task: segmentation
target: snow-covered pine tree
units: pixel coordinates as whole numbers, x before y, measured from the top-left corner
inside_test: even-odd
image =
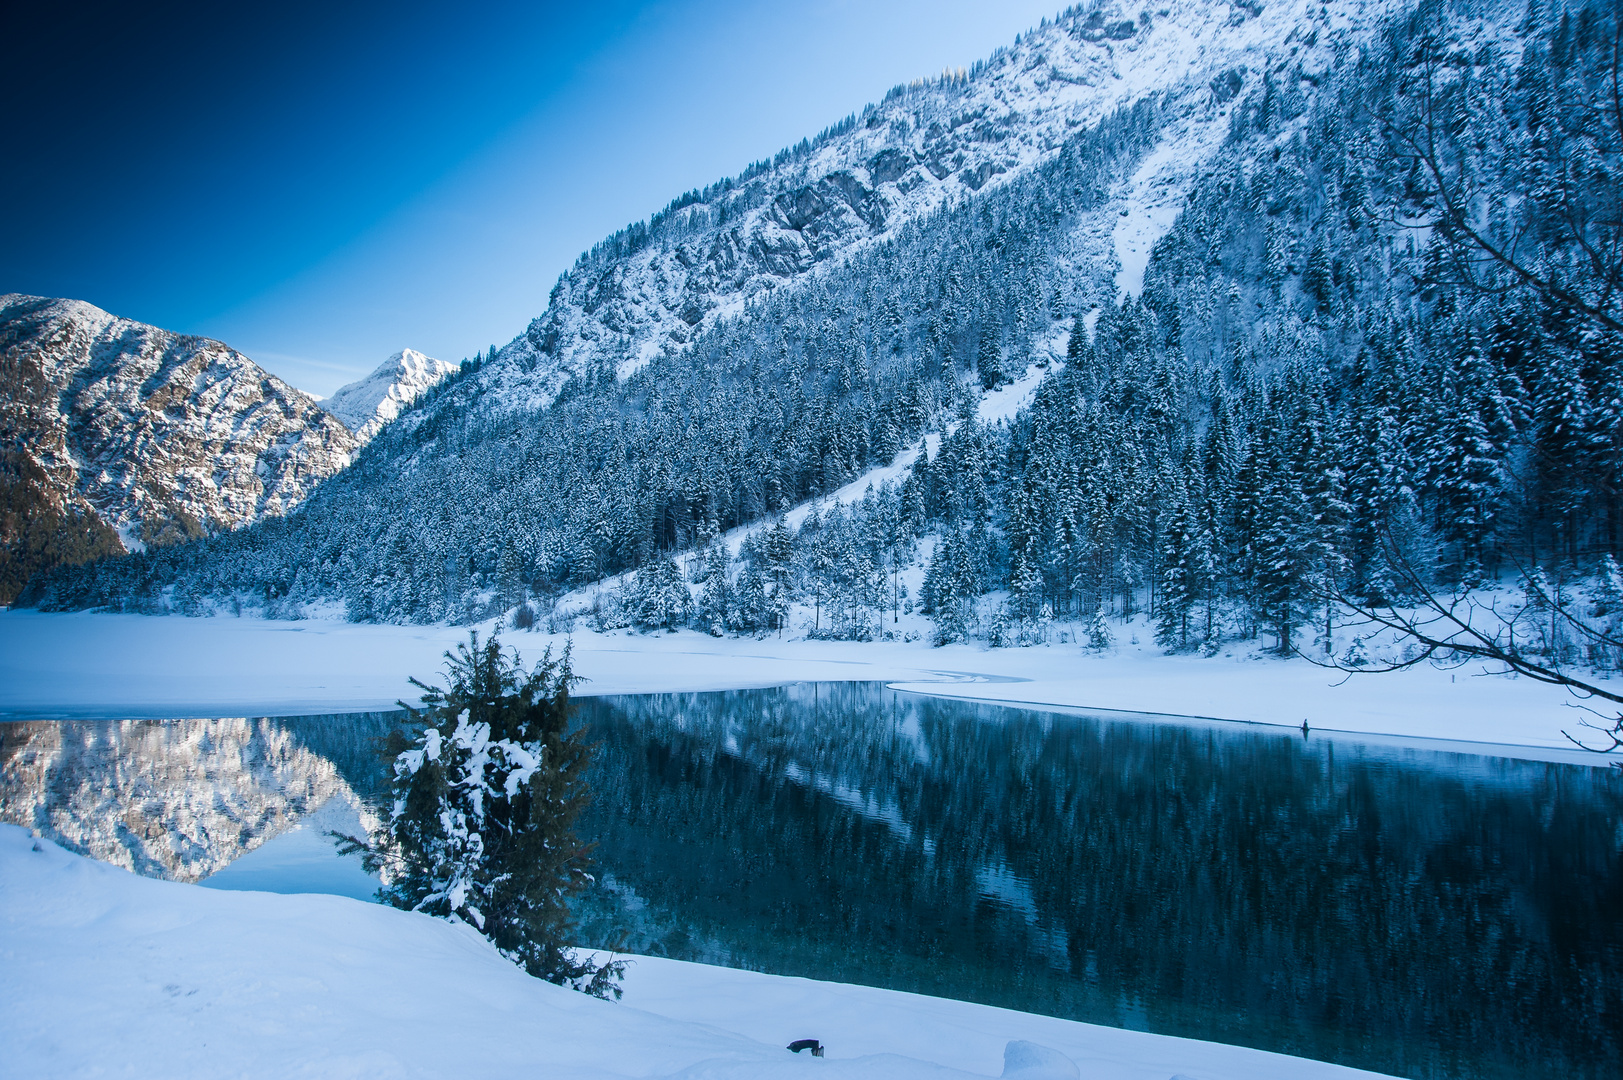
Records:
[[[1114,638],[1108,624],[1105,607],[1102,602],[1095,608],[1087,629],[1087,642],[1089,647],[1097,651],[1104,651],[1110,649],[1114,643]]]
[[[965,640],[970,636],[975,613],[974,602],[981,590],[974,571],[971,548],[974,542],[966,533],[955,530],[944,535],[938,543],[927,568],[923,589],[926,610],[934,616],[936,627],[935,644],[942,645]]]
[[[1623,571],[1612,554],[1608,553],[1603,556],[1597,572],[1595,584],[1591,591],[1592,609],[1591,614],[1595,617],[1612,617],[1614,623],[1619,613],[1623,613]]]
[[[977,368],[982,386],[988,390],[993,389],[1006,380],[1002,360],[1002,351],[995,327],[986,324],[981,331],[977,353]]]
[[[634,586],[637,622],[645,627],[673,629],[686,624],[693,616],[694,609],[692,595],[680,569],[671,559],[660,559],[646,566],[637,574]]]
[[[729,574],[730,560],[726,546],[721,543],[713,543],[705,558],[703,584],[695,616],[699,626],[718,637],[724,633],[736,603],[735,595]]]
[[[736,597],[729,624],[733,629],[750,633],[762,633],[773,627],[775,614],[766,577],[753,565],[746,565],[738,579]]]
[[[599,997],[618,996],[624,961],[593,964],[567,948],[574,924],[568,900],[590,882],[586,845],[573,833],[575,820],[589,797],[584,775],[591,752],[581,730],[570,731],[572,673],[568,647],[556,658],[549,649],[527,674],[494,634],[482,644],[474,631],[467,643],[446,654],[448,689],[411,681],[422,690],[423,708],[406,707],[408,725],[422,732],[395,757],[392,808],[384,828],[370,839],[335,835],[342,853],[359,853],[368,869],[385,877],[379,897],[396,907],[471,925],[531,975]]]
[[[1278,640],[1278,651],[1286,656],[1292,653],[1295,629],[1309,618],[1318,569],[1316,531],[1308,498],[1302,489],[1301,478],[1278,461],[1272,462],[1261,495],[1258,533],[1252,547],[1251,601],[1257,621],[1272,628]]]
[[[1166,525],[1161,539],[1163,571],[1157,617],[1157,641],[1168,648],[1183,649],[1188,647],[1190,616],[1206,585],[1204,570],[1210,561],[1209,540],[1201,529],[1196,501],[1188,490],[1195,475],[1193,468],[1186,468],[1172,490]]]

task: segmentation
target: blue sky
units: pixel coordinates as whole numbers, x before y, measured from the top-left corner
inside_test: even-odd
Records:
[[[732,173],[878,99],[893,84],[973,62],[1057,10],[1054,0],[1001,2],[681,0],[584,4],[272,3],[142,5],[64,0],[19,15],[26,55],[0,72],[0,97],[12,103],[0,180],[0,290],[75,297],[147,323],[223,339],[295,385],[325,395],[406,345],[452,361],[512,338],[543,308],[553,282],[583,248],[688,190]]]

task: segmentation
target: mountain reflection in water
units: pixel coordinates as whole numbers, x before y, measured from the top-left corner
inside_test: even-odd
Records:
[[[33,828],[70,849],[148,876],[194,883],[203,879],[333,800],[362,802],[344,773],[369,777],[379,772],[372,738],[398,724],[397,714],[354,714],[334,717],[0,722],[0,820]]]
[[[1239,1043],[1413,1077],[1599,1077],[1623,1074],[1623,779],[1613,769],[1393,748],[1253,728],[1126,721],[902,695],[872,684],[805,684],[767,690],[581,699],[581,718],[598,744],[593,801],[579,830],[597,843],[600,885],[581,901],[582,943],[953,997],[1120,1026]],[[157,876],[197,881],[334,798],[381,801],[389,772],[377,749],[398,713],[286,719],[0,723],[0,819],[36,827],[73,848]]]

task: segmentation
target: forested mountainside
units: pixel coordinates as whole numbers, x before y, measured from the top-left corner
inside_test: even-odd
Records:
[[[459,404],[482,410],[528,411],[544,406],[569,378],[615,372],[622,378],[659,356],[681,350],[726,320],[752,320],[751,306],[911,224],[945,210],[962,212],[975,198],[1049,160],[1112,113],[1158,94],[1176,97],[1177,107],[1160,117],[1153,141],[1169,150],[1143,178],[1147,197],[1132,209],[1144,213],[1185,191],[1198,160],[1222,135],[1225,96],[1291,40],[1306,71],[1323,70],[1332,38],[1345,41],[1366,27],[1362,7],[1287,0],[1269,6],[1226,0],[1182,0],[1153,12],[1107,4],[1072,9],[967,70],[893,89],[884,99],[733,177],[682,195],[648,220],[630,226],[584,253],[553,289],[547,308],[466,387]],[[1102,233],[1082,247],[1078,264],[1055,268],[1030,290],[1115,299],[1094,261],[1110,259]],[[1069,220],[1030,223],[1051,235],[1078,227]],[[1326,38],[1316,50],[1307,36]]]
[[[1623,129],[1616,102],[1618,19],[1611,7],[1427,3],[1362,25],[1345,5],[1294,9],[1244,64],[1158,76],[1149,93],[1067,133],[1051,151],[695,321],[681,348],[628,321],[623,289],[594,310],[572,300],[593,282],[630,281],[671,243],[683,206],[585,256],[526,335],[392,426],[296,515],[196,544],[55,574],[39,591],[45,605],[203,610],[220,601],[263,603],[272,613],[337,598],[359,619],[472,618],[632,567],[645,567],[598,618],[749,631],[773,626],[796,598],[815,597],[836,635],[876,636],[900,566],[928,558],[921,601],[944,639],[1035,640],[1047,620],[1153,610],[1169,647],[1195,647],[1268,630],[1288,649],[1327,587],[1380,601],[1407,587],[1393,557],[1451,584],[1480,582],[1507,569],[1588,572],[1616,548],[1621,517],[1619,170]],[[736,552],[714,545],[684,582],[667,556],[834,487],[936,432],[903,482],[848,510],[754,533]],[[1056,42],[1107,48],[1178,22],[1181,12],[1117,22],[1094,10],[1071,12],[973,74],[915,90],[933,108]],[[973,402],[983,389],[1047,365],[1031,406],[1006,425],[977,423]],[[1138,279],[1130,249],[1163,204],[1179,211]],[[812,157],[869,126],[861,119],[722,194]],[[1260,28],[1277,12],[1234,9],[1225,30]]]
[[[346,466],[359,441],[307,395],[284,384],[226,345],[117,318],[86,303],[13,295],[0,296],[0,604],[10,603],[31,576],[54,566],[189,540],[288,511],[319,481]]]

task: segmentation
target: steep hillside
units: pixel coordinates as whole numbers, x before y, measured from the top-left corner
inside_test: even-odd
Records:
[[[32,574],[54,564],[192,539],[286,512],[306,497],[315,484],[346,466],[360,441],[310,399],[225,345],[121,319],[83,302],[10,295],[0,297],[0,590],[0,603],[10,602]]]
[[[546,590],[625,569],[832,488],[945,423],[977,393],[1063,354],[1073,313],[1113,302],[1119,288],[1136,289],[1148,248],[1224,139],[1232,103],[1280,53],[1295,79],[1313,80],[1370,29],[1363,9],[1293,3],[1265,9],[1194,0],[1152,13],[1076,8],[970,70],[896,89],[880,104],[609,239],[579,260],[526,333],[382,431],[362,458],[297,518],[180,554],[179,589],[157,603],[189,609],[225,596],[283,611],[286,603],[342,598],[355,618],[460,618],[529,589]],[[144,610],[179,564],[164,556],[132,591],[122,574],[102,566],[48,602],[110,601]]]
[[[1225,103],[1279,55],[1311,74],[1366,27],[1377,6],[1286,1],[1265,5],[1225,0],[1176,0],[1154,11],[1110,3],[1077,6],[971,69],[895,88],[883,100],[731,178],[679,197],[663,210],[596,245],[558,282],[543,313],[463,390],[460,400],[522,412],[546,405],[570,376],[612,371],[622,379],[658,355],[684,349],[709,329],[862,248],[1025,175],[1115,111],[1160,94],[1176,104],[1163,118],[1153,159],[1116,194],[1133,228],[1096,231],[1078,254],[1076,291],[1095,300],[1116,299],[1098,268],[1142,267],[1148,248],[1226,129]]]

